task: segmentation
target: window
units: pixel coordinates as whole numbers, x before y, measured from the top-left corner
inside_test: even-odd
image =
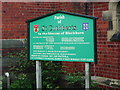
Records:
[[[113,42],[120,42],[120,1],[116,3],[116,16],[113,13],[114,17],[116,17],[115,21],[113,22],[114,27],[117,27],[115,29],[113,28],[114,31],[117,31],[113,33],[112,37],[110,38],[110,41],[113,41]],[[115,29],[117,29],[115,30]],[[115,6],[114,7],[115,7]],[[113,19],[114,20],[114,19]]]
[[[120,31],[120,2],[118,2],[117,9],[117,16],[118,28],[119,33]]]
[[[110,3],[109,1],[109,10],[107,11],[103,11],[103,20],[108,21],[108,26],[107,37],[108,41],[114,41],[113,39],[116,39],[117,36],[117,39],[120,38],[118,36],[120,36],[119,33],[120,35],[120,1],[118,2],[112,2],[112,0],[111,1]],[[120,40],[116,40],[115,41],[120,41]]]
[[[113,30],[113,22],[112,21],[108,21],[108,30]]]

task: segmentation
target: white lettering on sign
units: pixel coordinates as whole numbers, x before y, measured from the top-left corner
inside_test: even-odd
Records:
[[[61,16],[54,16],[54,19],[65,19],[65,16],[63,15],[59,15]]]
[[[62,20],[66,18],[65,17],[64,15],[60,15],[58,16],[54,16],[54,19],[59,21],[57,21],[58,24],[62,23]]]

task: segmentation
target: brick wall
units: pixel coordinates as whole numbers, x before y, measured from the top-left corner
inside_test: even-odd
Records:
[[[76,2],[39,2],[41,3],[35,2],[28,3],[18,2],[3,2],[2,5],[2,19],[3,17],[2,24],[3,22],[2,31],[2,39],[25,39],[27,36],[27,25],[25,22],[26,20],[35,18],[36,17],[50,13],[57,10],[61,10],[74,13],[85,14],[85,6],[83,2],[80,3]],[[108,21],[103,21],[102,18],[102,11],[104,11],[108,10],[108,2],[104,3],[100,2],[102,3],[97,2],[95,3],[90,2],[88,5],[88,15],[93,15],[99,18],[97,21],[97,46],[98,52],[97,50],[98,56],[98,65],[92,64],[92,75],[94,75],[111,78],[118,79],[120,79],[120,42],[111,42],[107,41],[107,35],[108,25]],[[66,65],[74,67],[78,70],[82,72],[84,72],[84,63],[78,62],[63,62],[63,65]],[[71,71],[71,68],[68,68],[67,71]]]
[[[27,37],[27,25],[25,21],[29,19],[30,19],[46,14],[51,12],[55,10],[53,9],[56,8],[55,5],[55,3],[21,3],[15,2],[17,3],[11,2],[5,2],[7,3],[3,3],[3,9],[2,13],[3,17],[2,15],[3,21],[2,19],[3,25],[3,35],[2,35],[3,37],[1,38],[6,39],[23,39]]]
[[[97,40],[98,56],[98,60],[99,60],[97,65],[96,66],[96,74],[99,76],[112,78],[116,79],[120,79],[120,73],[119,75],[120,69],[120,43],[118,42],[113,42],[107,41],[107,37],[108,25],[108,21],[103,21],[102,18],[102,11],[104,11],[108,10],[108,3],[96,3],[95,6],[94,11],[95,9],[95,16],[99,17],[97,24]]]

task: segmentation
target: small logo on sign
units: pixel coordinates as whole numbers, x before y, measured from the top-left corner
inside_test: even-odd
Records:
[[[34,32],[38,32],[39,30],[39,25],[34,25]]]
[[[88,30],[89,28],[89,23],[83,23],[82,26],[83,31],[84,30]]]

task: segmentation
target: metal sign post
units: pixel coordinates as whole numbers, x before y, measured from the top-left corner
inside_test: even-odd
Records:
[[[37,90],[42,89],[42,78],[41,65],[41,61],[36,61],[36,84]]]
[[[85,63],[85,89],[88,90],[91,88],[91,72],[90,74],[91,70],[91,63]]]

